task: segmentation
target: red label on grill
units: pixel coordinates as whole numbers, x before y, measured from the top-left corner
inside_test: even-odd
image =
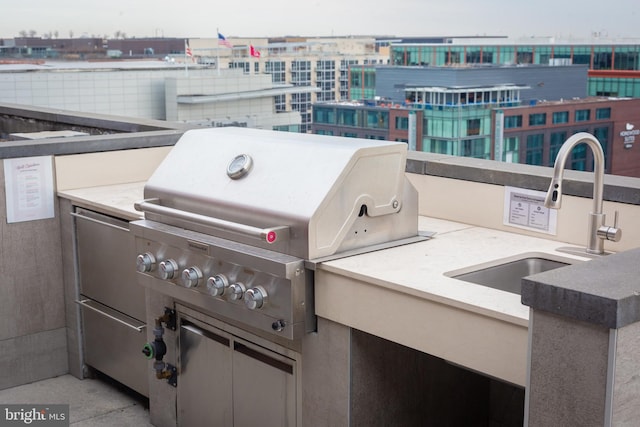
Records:
[[[274,231],[269,231],[266,236],[266,241],[271,244],[272,243],[274,243],[277,239],[277,233]]]

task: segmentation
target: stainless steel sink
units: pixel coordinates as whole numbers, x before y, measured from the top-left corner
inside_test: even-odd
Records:
[[[566,266],[576,261],[575,260],[559,259],[553,259],[554,257],[542,255],[531,255],[518,259],[505,259],[496,261],[494,264],[484,264],[447,273],[445,275],[456,279],[478,284],[500,290],[517,294],[521,294],[521,279],[530,275]]]

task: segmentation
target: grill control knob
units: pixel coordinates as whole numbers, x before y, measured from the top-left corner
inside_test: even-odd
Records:
[[[176,261],[172,259],[168,259],[159,263],[159,269],[160,277],[164,280],[173,279],[178,269],[178,265]]]
[[[144,273],[152,271],[155,266],[155,262],[156,262],[155,258],[153,254],[146,252],[148,253],[140,254],[138,255],[136,261],[136,268],[138,272]]]
[[[263,306],[267,297],[266,291],[261,287],[255,287],[246,291],[244,298],[246,307],[252,310],[258,309]]]
[[[239,282],[237,282],[229,286],[230,293],[229,298],[229,299],[233,301],[241,300],[245,291],[246,288],[243,283]]]
[[[229,286],[229,282],[225,276],[221,274],[216,275],[208,278],[207,281],[207,287],[211,296],[221,296],[225,294],[225,292]]]
[[[182,275],[182,282],[185,287],[189,288],[198,286],[200,280],[203,276],[201,270],[197,267],[193,266],[183,270]]]

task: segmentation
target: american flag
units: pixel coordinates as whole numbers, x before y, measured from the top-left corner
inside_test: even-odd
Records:
[[[230,42],[226,40],[226,39],[222,34],[218,32],[218,39],[219,45],[223,45],[229,48],[232,48],[233,46]]]
[[[189,45],[187,41],[185,39],[185,52],[188,57],[193,57],[192,50],[191,50]]]

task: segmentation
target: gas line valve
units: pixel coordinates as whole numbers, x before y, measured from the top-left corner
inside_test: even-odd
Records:
[[[155,338],[153,342],[147,343],[143,346],[142,352],[148,360],[155,359],[153,367],[156,373],[156,378],[161,379],[166,379],[169,384],[175,387],[177,386],[177,371],[176,367],[163,361],[163,358],[166,353],[166,345],[163,339],[164,332],[163,323],[170,329],[176,330],[176,321],[175,310],[169,308],[165,308],[165,312],[163,316],[155,319],[155,326],[153,332]]]

